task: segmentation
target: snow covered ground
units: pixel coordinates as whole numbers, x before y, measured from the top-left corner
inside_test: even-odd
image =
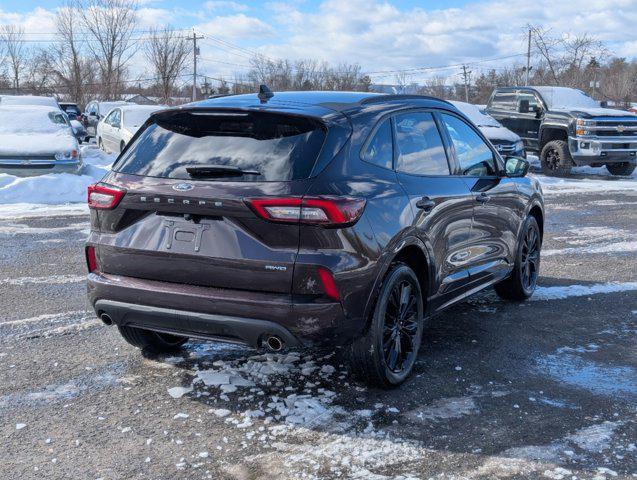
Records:
[[[403,480],[436,478],[595,479],[633,478],[637,477],[635,402],[637,398],[637,365],[633,351],[637,337],[636,226],[637,182],[609,176],[604,168],[578,173],[575,179],[555,179],[537,175],[547,195],[547,217],[540,283],[532,302],[505,303],[489,293],[453,307],[428,325],[414,376],[401,388],[388,391],[371,389],[351,378],[343,358],[328,351],[262,355],[241,347],[191,341],[178,356],[145,357],[122,341],[115,328],[104,327],[86,306],[83,247],[86,230],[86,185],[100,179],[113,159],[93,147],[84,147],[85,168],[80,176],[48,175],[23,179],[0,175],[0,393],[0,440],[5,453],[0,478],[275,478]]]
[[[81,148],[83,165],[78,175],[66,173],[50,174],[28,177],[20,177],[0,172],[0,214],[11,216],[56,213],[66,213],[78,211],[79,205],[71,204],[86,204],[86,192],[89,185],[100,180],[106,173],[115,159],[115,155],[108,155],[94,145],[86,145]],[[83,211],[87,211],[87,207],[81,207]]]

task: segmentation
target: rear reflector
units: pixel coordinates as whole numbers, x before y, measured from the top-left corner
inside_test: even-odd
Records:
[[[340,295],[334,280],[332,273],[327,269],[323,267],[318,267],[317,272],[321,281],[325,294],[330,298],[337,301],[340,301]]]
[[[287,197],[283,198],[255,198],[246,200],[247,204],[261,217],[270,221],[290,223],[316,224],[328,227],[339,227],[354,224],[362,214],[365,204],[365,200],[360,198],[340,197]]]
[[[98,272],[99,269],[95,252],[95,247],[91,246],[87,246],[85,249],[85,253],[87,264],[88,269],[90,273]]]
[[[88,186],[88,204],[90,208],[99,209],[111,209],[115,208],[125,194],[125,190],[120,188],[104,184],[100,183]]]

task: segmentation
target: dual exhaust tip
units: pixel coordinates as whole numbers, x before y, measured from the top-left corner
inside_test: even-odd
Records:
[[[274,335],[267,335],[263,343],[263,344],[269,351],[274,352],[279,352],[283,350],[285,345],[283,340],[279,337]],[[111,317],[107,313],[103,313],[99,316],[101,320],[105,325],[110,326],[114,323]]]

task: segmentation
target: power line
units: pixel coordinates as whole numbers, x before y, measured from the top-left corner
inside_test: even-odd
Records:
[[[520,53],[516,54],[479,60],[469,62],[441,66],[427,67],[416,67],[405,69],[373,71],[364,72],[369,75],[382,74],[387,74],[387,75],[399,73],[404,73],[426,71],[430,71],[451,69],[461,67],[464,65],[473,65],[493,61],[507,59],[526,55],[526,53]]]

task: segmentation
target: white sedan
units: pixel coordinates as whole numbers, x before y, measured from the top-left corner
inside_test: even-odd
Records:
[[[145,122],[153,112],[167,108],[168,107],[162,106],[131,105],[113,108],[98,124],[96,134],[98,146],[103,150],[107,152],[121,152],[137,131]]]

